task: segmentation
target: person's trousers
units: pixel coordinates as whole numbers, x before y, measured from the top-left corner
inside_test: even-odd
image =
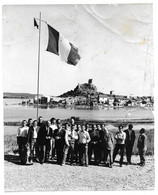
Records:
[[[44,163],[46,159],[46,154],[45,156],[46,152],[46,145],[44,144],[38,144],[38,148],[39,158],[40,163],[43,164]]]
[[[50,148],[51,146],[50,151],[50,158],[54,158],[55,156],[55,139],[51,138],[50,143]]]
[[[64,143],[60,142],[57,142],[56,145],[56,150],[57,160],[57,164],[62,164],[63,157]]]
[[[35,161],[34,160],[34,150],[37,157],[37,143],[35,138],[33,138],[31,143],[30,144],[30,154],[31,160]]]
[[[46,156],[46,161],[47,159],[47,158],[51,158],[50,154],[51,150],[51,140],[50,139],[46,139],[46,155],[45,153]]]
[[[141,164],[145,164],[145,153],[147,152],[141,149],[137,150],[139,151],[140,161]]]
[[[88,165],[88,144],[79,144],[79,154],[80,164],[83,165]]]
[[[133,146],[129,144],[129,145],[126,146],[126,152],[127,162],[130,163],[131,163],[131,159],[133,148]]]
[[[97,162],[99,158],[98,152],[99,154],[99,149],[98,144],[90,143],[88,145],[88,153],[89,165],[91,162],[93,152],[94,154],[94,162]]]
[[[75,141],[75,147],[74,145],[75,154],[75,159],[76,163],[78,163],[79,155],[79,146],[78,141],[79,140]]]
[[[108,156],[109,158],[109,162],[111,166],[113,163],[113,149],[106,149],[105,147],[104,156],[104,160],[107,164]]]
[[[124,164],[123,163],[124,150],[125,146],[124,144],[116,144],[114,149],[113,160],[114,163],[116,156],[120,150],[120,165]]]
[[[27,138],[25,137],[18,137],[17,140],[19,148],[19,154],[20,160],[22,164],[26,164],[29,160],[29,156],[30,152],[27,142]]]
[[[75,159],[74,160],[75,154],[75,145],[76,144],[72,143],[71,142],[69,150],[70,160],[70,164],[73,164]]]
[[[62,164],[65,164],[66,162],[67,157],[69,149],[69,146],[65,145],[64,148],[63,153],[63,157]]]
[[[66,162],[67,156],[69,152],[70,161],[70,164],[73,164],[75,155],[74,145],[75,146],[73,142],[71,145],[70,143],[70,146],[65,145],[64,148],[63,157],[62,164],[65,164]]]

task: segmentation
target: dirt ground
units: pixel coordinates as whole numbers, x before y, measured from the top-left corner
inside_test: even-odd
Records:
[[[123,165],[123,167],[119,167],[119,163],[115,162],[113,168],[108,168],[103,165],[97,166],[90,165],[89,167],[73,166],[67,165],[63,166],[57,165],[51,162],[42,164],[36,163],[32,165],[20,165],[18,156],[10,154],[4,156],[4,180],[5,184],[4,188],[5,192],[8,191],[71,191],[104,191],[111,190],[109,191],[118,190],[154,190],[155,181],[154,156],[146,156],[146,167],[141,167],[136,164],[139,162],[139,156],[132,156],[133,165]],[[118,160],[119,156],[115,159]]]

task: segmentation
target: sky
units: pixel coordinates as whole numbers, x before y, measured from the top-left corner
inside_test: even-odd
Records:
[[[38,30],[33,25],[33,18],[38,18],[40,11],[43,20],[61,33],[68,41],[72,43],[78,48],[81,59],[77,65],[73,66],[61,61],[58,56],[46,51],[48,40],[48,31],[46,23],[42,22],[41,33],[40,72],[40,93],[47,95],[59,95],[75,88],[78,83],[86,83],[91,77],[93,80],[93,84],[97,86],[97,90],[107,94],[113,89],[115,94],[140,96],[147,95],[153,95],[154,80],[153,73],[153,29],[152,4],[116,4],[76,5],[71,5],[9,5],[3,6],[2,26],[3,58],[3,92],[19,92],[36,93],[37,89],[38,44]]]

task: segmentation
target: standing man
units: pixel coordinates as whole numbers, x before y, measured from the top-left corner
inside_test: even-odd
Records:
[[[82,129],[79,133],[79,155],[81,167],[82,166],[86,165],[84,166],[88,167],[88,143],[89,143],[91,139],[90,140],[90,136],[88,132],[89,131],[86,131],[85,123],[84,125],[83,123],[81,127]]]
[[[79,157],[79,145],[78,140],[79,139],[75,140],[75,151],[76,165],[78,163]],[[81,130],[81,125],[79,124],[77,124],[76,132],[77,134],[78,135]]]
[[[32,126],[33,121],[32,118],[29,118],[27,124],[28,127]]]
[[[65,128],[66,132],[65,130],[65,139],[64,154],[62,164],[63,165],[65,165],[66,160],[68,152],[69,152],[70,158],[71,158],[70,161],[70,165],[73,165],[75,158],[74,160],[75,152],[75,140],[79,139],[78,138],[78,135],[76,131],[75,132],[76,127],[75,125],[71,125],[71,129],[69,130],[66,126]]]
[[[116,144],[114,149],[113,162],[115,161],[116,155],[117,155],[119,150],[120,150],[120,157],[121,155],[120,160],[120,167],[122,167],[123,161],[124,152],[125,144],[126,134],[123,130],[123,126],[121,125],[119,125],[119,130],[116,134],[115,136]]]
[[[54,131],[55,145],[57,157],[57,164],[58,164],[62,165],[63,153],[64,146],[65,142],[65,131],[62,127],[62,123],[61,123],[60,119],[57,119],[56,121],[57,125],[57,129]]]
[[[29,154],[28,139],[28,133],[29,127],[27,125],[27,121],[25,120],[22,121],[22,126],[18,128],[17,139],[17,143],[19,147],[19,155],[21,163],[22,164],[28,164],[29,162]]]
[[[50,159],[53,160],[55,156],[55,146],[54,131],[57,129],[56,120],[55,118],[51,118],[50,120],[51,124],[50,126],[52,130],[52,136],[50,142],[51,142],[50,145],[51,146],[50,153]]]
[[[38,153],[37,152],[37,136],[39,128],[37,125],[37,120],[34,120],[33,123],[32,127],[31,125],[28,132],[28,140],[30,151],[30,156],[31,158],[30,162],[33,163],[34,159],[34,151],[37,157]]]
[[[46,146],[46,137],[47,133],[46,129],[46,125],[43,120],[43,118],[41,115],[39,118],[38,125],[39,129],[37,137],[37,141],[38,151],[40,164],[43,164],[45,160]]]
[[[147,137],[145,133],[145,129],[143,127],[140,131],[140,134],[138,140],[138,144],[137,145],[140,158],[140,163],[137,163],[141,166],[145,166],[145,154],[147,150]]]
[[[131,158],[134,144],[135,140],[135,134],[134,130],[131,129],[133,129],[133,125],[131,124],[129,124],[128,129],[124,131],[126,134],[126,138],[125,142],[126,152],[127,161],[127,165],[132,164],[131,162]]]
[[[46,148],[45,161],[50,160],[51,156],[51,144],[52,132],[52,128],[49,126],[51,126],[51,122],[49,121],[47,121],[46,130]]]
[[[98,155],[99,151],[99,147],[98,143],[99,145],[99,140],[100,138],[99,133],[95,124],[92,124],[92,130],[89,130],[89,133],[91,140],[88,145],[88,152],[89,164],[91,164],[92,155],[94,152],[94,164],[97,164],[99,157]]]
[[[104,132],[105,132],[104,136],[102,140],[102,145],[104,146],[102,146],[104,153],[104,157],[105,165],[110,167],[111,168],[112,168],[113,162],[113,151],[114,141],[114,137],[112,133],[110,132],[109,131],[107,127],[104,127]],[[109,165],[107,161],[107,160],[109,156]]]

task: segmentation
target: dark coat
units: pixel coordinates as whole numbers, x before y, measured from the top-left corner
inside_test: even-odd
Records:
[[[37,141],[39,145],[43,145],[46,144],[46,137],[47,133],[46,126],[44,123],[40,123],[42,124],[38,124],[39,128],[39,130],[37,136]]]
[[[147,138],[146,134],[142,133],[144,134],[140,134],[138,138],[138,142],[137,146],[139,150],[147,150]]]
[[[28,143],[30,143],[31,145],[32,142],[34,129],[33,126],[30,126],[29,130],[28,131]],[[38,134],[38,128],[37,130],[37,136]]]
[[[129,137],[129,130],[128,129],[124,131],[126,134],[126,138],[125,143],[127,147],[129,145],[133,147],[135,140],[135,131],[134,130],[130,130],[132,131],[131,134],[131,140]]]
[[[102,137],[100,137],[102,148],[104,148],[102,149],[113,150],[114,142],[114,137],[112,133],[110,132],[106,133],[103,131],[102,130],[100,136]]]
[[[53,131],[51,127],[46,127],[46,133],[47,131],[46,136],[51,138],[55,135],[53,135]]]
[[[65,130],[61,129],[62,130],[57,129],[55,130],[54,131],[54,135],[55,143],[56,147],[60,147],[61,146],[62,147],[65,143]]]
[[[91,140],[89,143],[94,143],[94,142],[98,143],[100,138],[99,131],[96,130],[95,134],[94,135],[94,131],[91,130],[87,133],[89,133]]]

